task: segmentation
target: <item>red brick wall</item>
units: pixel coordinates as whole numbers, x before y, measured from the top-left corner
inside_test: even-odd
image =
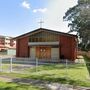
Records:
[[[17,39],[16,50],[16,57],[28,57],[29,55],[29,54],[28,51],[29,53],[28,47],[29,49],[28,44],[28,42],[29,38],[27,37],[22,37],[24,38]]]
[[[74,60],[76,59],[76,44],[75,37],[72,37],[64,35],[60,35],[60,55],[65,55],[63,56],[67,59]]]
[[[76,44],[75,37],[72,37],[64,35],[60,35],[60,40],[59,38],[60,42],[60,56],[63,55],[64,55],[66,59],[75,60],[77,55],[76,51],[77,53],[76,47],[77,45]],[[28,47],[28,45],[29,37],[23,37],[18,39],[17,38],[16,49],[16,56],[19,57],[28,57],[30,52],[29,53],[30,47]]]

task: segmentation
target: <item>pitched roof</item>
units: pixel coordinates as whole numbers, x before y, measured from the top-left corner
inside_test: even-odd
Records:
[[[29,36],[36,32],[43,31],[53,32],[54,33],[64,35],[72,37],[77,37],[77,35],[70,34],[57,31],[48,29],[42,28],[38,28],[38,29],[31,31],[27,33],[21,35],[14,38],[12,39],[16,39],[24,37]]]

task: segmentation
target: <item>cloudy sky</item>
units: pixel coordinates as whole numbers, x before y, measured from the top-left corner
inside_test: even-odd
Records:
[[[27,32],[31,31],[40,27],[40,24],[39,23],[41,19],[44,23],[42,25],[43,28],[46,28],[55,30],[63,32],[67,32],[69,29],[66,22],[63,22],[63,17],[66,11],[71,7],[77,4],[77,0],[0,0],[0,35],[13,36],[13,37],[16,36],[20,35]]]

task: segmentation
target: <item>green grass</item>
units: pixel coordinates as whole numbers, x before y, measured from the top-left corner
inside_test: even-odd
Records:
[[[47,90],[42,88],[41,88],[31,85],[19,84],[14,83],[10,83],[0,82],[0,90]]]
[[[87,67],[86,69],[85,65],[81,64],[70,64],[68,68],[66,69],[64,65],[60,64],[62,65],[58,64],[59,65],[47,65],[39,66],[38,68],[38,72],[33,72],[34,71],[32,70],[29,71],[32,72],[30,75],[24,78],[30,78],[43,80],[53,82],[65,83],[74,85],[87,86],[88,86],[89,88],[90,84],[89,80],[87,80],[88,74]]]
[[[89,76],[90,74],[90,58],[86,56],[84,56],[84,61],[85,59],[87,70],[88,68]]]
[[[27,78],[36,79],[43,80],[51,82],[67,83],[70,84],[75,85],[86,86],[90,86],[90,84],[89,80],[86,80],[88,76],[88,72],[86,67],[84,66],[86,65],[80,64],[70,64],[67,69],[66,71],[65,65],[61,64],[55,64],[53,65],[42,65],[37,68],[37,73],[36,71],[35,73],[35,70],[36,68],[28,69],[25,70],[31,73],[29,74],[21,74],[9,73],[11,74],[7,73],[6,75],[13,77],[25,78],[29,79]],[[4,73],[1,73],[2,76]]]
[[[37,79],[45,81],[54,82],[69,84],[77,86],[83,86],[90,87],[90,81],[88,80],[89,74],[89,73],[85,64],[68,64],[68,68],[66,70],[65,64],[50,64],[46,65],[41,65],[37,67],[37,73],[36,71],[35,73],[36,69],[35,67],[30,69],[28,68],[25,69],[25,72],[29,72],[28,74],[24,74],[10,73],[0,73],[0,75],[4,75],[17,78],[17,77],[20,78],[28,79],[29,78],[37,80],[35,79]]]

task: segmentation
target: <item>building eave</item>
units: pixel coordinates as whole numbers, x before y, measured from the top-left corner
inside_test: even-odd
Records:
[[[58,34],[64,35],[72,37],[76,37],[77,39],[77,35],[70,34],[66,33],[53,30],[49,29],[41,28],[39,28],[37,29],[24,34],[18,36],[12,39],[18,39],[29,36],[38,31],[45,31],[52,32]]]

